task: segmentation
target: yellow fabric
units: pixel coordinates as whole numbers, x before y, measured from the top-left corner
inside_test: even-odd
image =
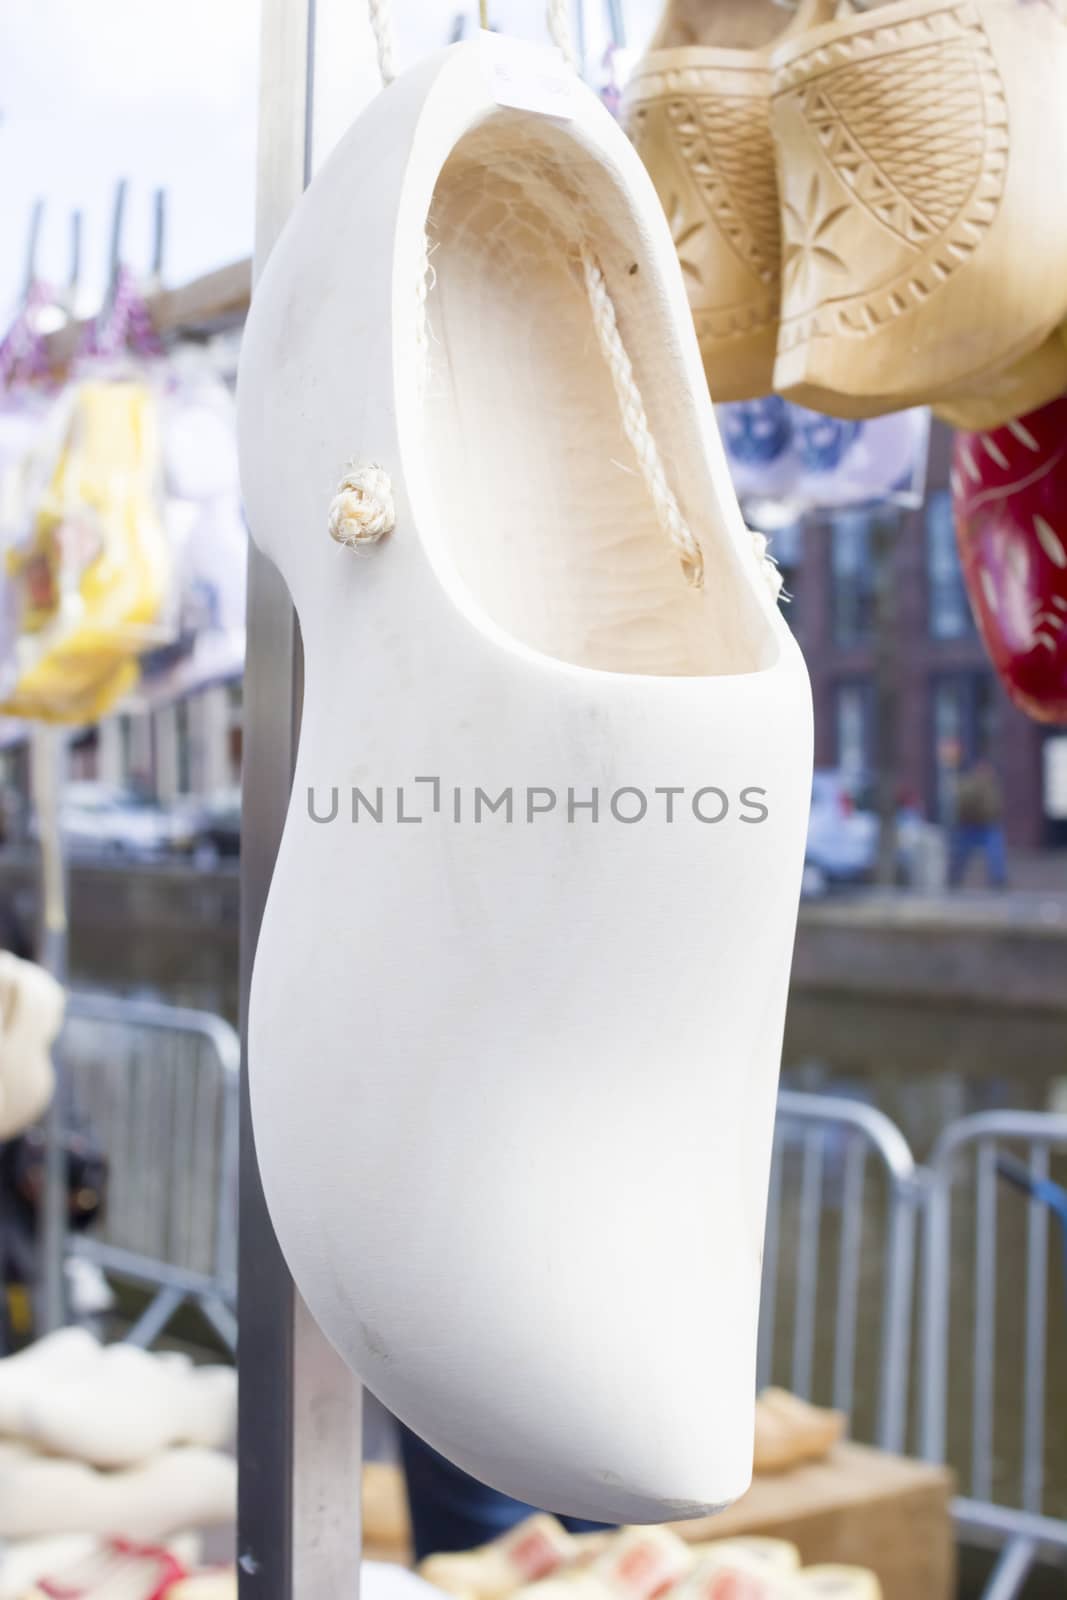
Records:
[[[160,642],[159,620],[169,578],[169,554],[156,496],[160,451],[156,405],[151,389],[137,381],[92,381],[79,385],[61,451],[36,513],[30,538],[7,555],[8,570],[20,593],[17,682],[0,709],[6,715],[64,722],[96,721],[137,682],[137,654]]]

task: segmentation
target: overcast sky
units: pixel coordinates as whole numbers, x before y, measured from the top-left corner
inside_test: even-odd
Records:
[[[0,190],[4,220],[0,235],[0,321],[7,316],[20,289],[31,205],[41,195],[47,204],[39,263],[43,276],[63,283],[68,276],[70,212],[83,211],[83,310],[93,309],[104,281],[113,188],[118,177],[130,179],[124,254],[135,269],[149,263],[152,192],[158,185],[168,188],[167,281],[177,283],[251,252],[259,0],[3,0],[0,27]],[[401,63],[443,43],[458,11],[476,17],[477,5],[454,0],[394,0]],[[491,0],[491,16],[499,27],[543,39],[542,0]],[[584,0],[590,57],[603,46],[607,0]],[[632,30],[656,9],[656,0],[627,0],[627,22]]]

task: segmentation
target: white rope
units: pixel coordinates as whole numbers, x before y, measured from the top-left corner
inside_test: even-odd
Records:
[[[374,35],[380,75],[384,86],[388,86],[396,78],[395,51],[392,18],[391,0],[368,0],[368,9],[370,24]]]
[[[395,508],[390,477],[383,468],[374,463],[350,463],[330,504],[328,516],[329,535],[346,549],[360,550],[376,543],[395,527]]]
[[[575,71],[580,69],[572,31],[570,5],[570,0],[547,0],[546,11],[548,29],[553,42],[567,65]]]
[[[431,245],[428,231],[423,228],[421,249],[416,279],[415,341],[416,348],[417,380],[420,397],[424,395],[430,367],[430,338],[427,299],[434,280],[433,268],[430,261]]]
[[[696,588],[703,587],[704,565],[700,545],[685,521],[668,481],[650,428],[602,269],[589,247],[582,246],[581,261],[598,341],[613,381],[625,433],[633,449],[660,526],[677,551],[687,580]],[[390,481],[382,469],[372,464],[350,465],[329,508],[329,532],[344,547],[356,549],[374,543],[394,528],[395,516]],[[431,278],[429,238],[425,234],[416,285],[416,352],[420,386],[425,384],[429,363],[427,299]],[[382,82],[387,85],[396,77],[391,0],[368,0],[369,18],[375,39]],[[554,43],[568,65],[577,72],[578,62],[571,29],[570,0],[546,0],[547,24]],[[783,582],[763,534],[750,533],[765,581],[777,598]]]
[[[666,476],[649,424],[630,360],[618,328],[617,318],[602,269],[588,246],[581,247],[581,262],[598,341],[612,377],[624,431],[633,449],[662,531],[678,552],[685,575],[693,587],[703,587],[704,565],[701,547],[686,522]],[[769,550],[765,534],[748,529],[763,578],[775,599],[781,594],[782,576]]]
[[[369,19],[375,40],[379,69],[383,85],[389,85],[397,77],[394,36],[392,21],[392,0],[367,0]],[[568,66],[577,71],[579,66],[572,30],[569,0],[546,0],[546,19],[551,38]]]
[[[685,521],[667,480],[633,373],[632,365],[618,329],[616,314],[601,267],[590,249],[582,245],[581,263],[599,345],[610,372],[618,401],[624,431],[633,449],[662,530],[678,552],[686,577],[695,588],[703,584],[703,557],[698,543]]]

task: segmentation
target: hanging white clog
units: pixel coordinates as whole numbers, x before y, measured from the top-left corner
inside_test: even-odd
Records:
[[[730,485],[668,225],[638,156],[598,100],[540,51],[482,37],[435,56],[390,86],[357,121],[299,203],[258,285],[241,352],[238,441],[253,537],[283,573],[299,612],[305,653],[303,723],[292,800],[259,942],[249,1022],[255,1142],[273,1220],[300,1289],[328,1336],[376,1395],[424,1438],[478,1478],[536,1506],[607,1520],[653,1521],[701,1513],[742,1493],[751,1473],[758,1294],[772,1125],[810,789],[812,725],[807,671],[776,603],[774,576],[742,523]]]

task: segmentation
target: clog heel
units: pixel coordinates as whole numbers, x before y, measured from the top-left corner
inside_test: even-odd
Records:
[[[628,84],[624,101],[624,123],[649,171],[670,220],[689,295],[708,381],[717,401],[751,399],[771,392],[780,301],[779,199],[770,118],[771,77],[769,51],[787,35],[798,33],[833,14],[834,0],[805,0],[791,20],[773,0],[670,0],[653,41]]]
[[[1026,357],[981,380],[980,387],[974,392],[934,401],[932,409],[939,418],[955,428],[970,431],[986,431],[1003,426],[1015,419],[1043,407],[1067,392],[1067,343],[1063,324],[1055,332]]]
[[[238,397],[241,473],[253,536],[285,577],[299,614],[306,661],[302,729],[290,808],[257,949],[248,1032],[257,1155],[277,1236],[312,1314],[367,1386],[424,1439],[476,1477],[541,1508],[611,1521],[656,1521],[702,1512],[743,1492],[751,1472],[760,1261],[777,1077],[810,793],[812,714],[804,662],[776,603],[774,572],[739,519],[669,230],[637,153],[596,97],[542,52],[481,37],[436,55],[396,81],[360,116],[299,202],[258,283],[243,344]]]
[[[775,54],[772,112],[782,193],[784,268],[775,389],[793,400],[844,416],[864,416],[914,403],[980,394],[985,379],[1024,359],[1051,335],[1064,316],[1067,273],[1067,101],[1060,90],[1067,76],[1067,24],[1052,5],[998,0],[893,0],[786,41]]]

